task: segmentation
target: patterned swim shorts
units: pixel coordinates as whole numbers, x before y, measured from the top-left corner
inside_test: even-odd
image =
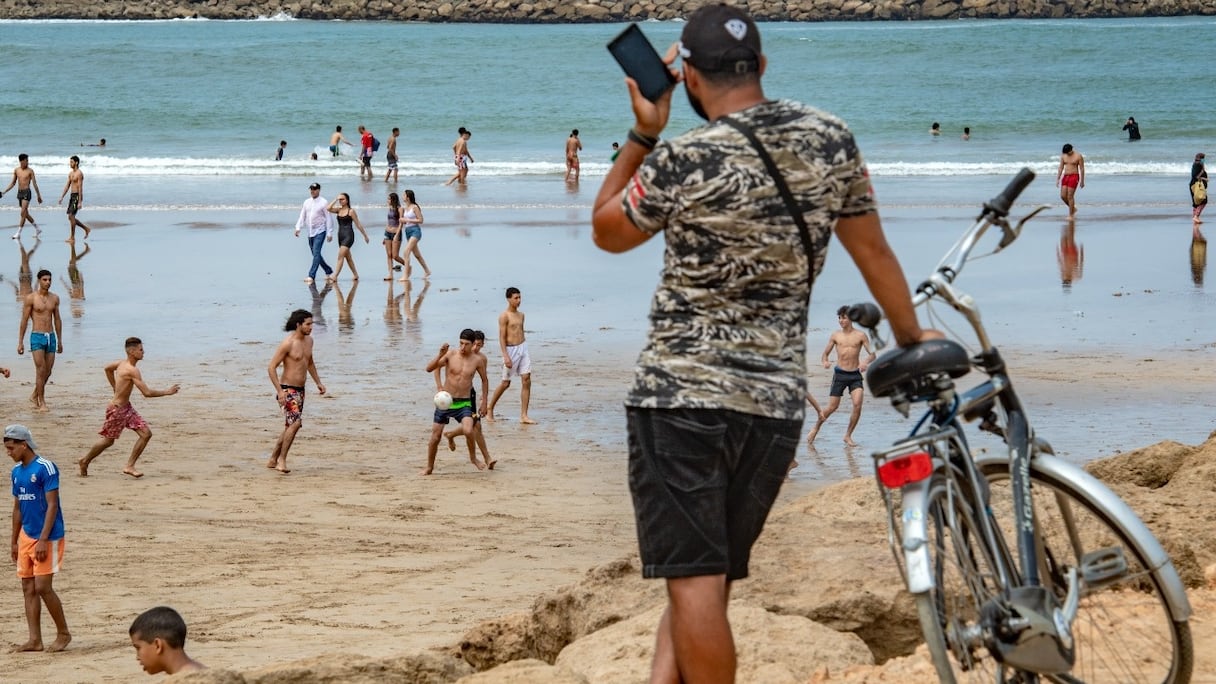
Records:
[[[146,429],[148,425],[131,404],[127,403],[121,406],[109,405],[107,407],[105,420],[99,434],[108,439],[117,439],[121,434],[124,428],[136,431]]]
[[[304,404],[305,395],[305,391],[304,387],[280,385],[284,394],[283,411],[285,423],[285,427],[301,421]]]

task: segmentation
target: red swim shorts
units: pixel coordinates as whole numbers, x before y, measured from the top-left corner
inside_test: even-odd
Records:
[[[1077,188],[1079,184],[1080,178],[1079,174],[1064,174],[1061,179],[1061,187]]]

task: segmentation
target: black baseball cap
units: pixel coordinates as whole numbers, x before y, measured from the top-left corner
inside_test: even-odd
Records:
[[[313,182],[309,187],[310,190],[319,190],[321,187],[319,183]]]
[[[724,4],[704,5],[689,16],[682,32],[679,47],[680,56],[700,71],[724,73],[743,73],[758,72],[762,53],[759,32],[752,18],[742,9]]]

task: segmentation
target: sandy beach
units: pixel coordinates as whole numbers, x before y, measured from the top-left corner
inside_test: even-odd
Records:
[[[221,387],[193,387],[174,397],[135,401],[156,434],[140,465],[146,476],[138,482],[119,474],[133,438],[127,434],[95,463],[88,478],[76,477],[73,463],[95,438],[106,396],[96,374],[64,369],[48,392],[54,410],[38,417],[16,407],[6,419],[24,421],[63,470],[62,494],[69,540],[66,562],[56,581],[75,639],[62,655],[0,653],[0,667],[9,682],[136,681],[142,677],[126,639],[126,628],[137,613],[154,605],[171,604],[190,620],[190,653],[206,663],[238,670],[328,653],[381,657],[452,644],[479,621],[526,608],[538,594],[579,579],[587,569],[634,551],[634,540],[621,445],[595,435],[617,432],[608,427],[580,436],[576,426],[585,404],[561,410],[548,400],[535,403],[539,426],[505,419],[485,428],[498,467],[493,473],[474,471],[463,452],[442,451],[435,477],[417,477],[428,429],[420,406],[386,404],[377,421],[336,388],[331,398],[311,398],[287,477],[267,470],[262,462],[279,424],[269,398],[245,399]],[[869,473],[866,452],[841,456],[826,444],[813,459],[807,456],[781,496],[786,503],[813,489],[825,477]],[[547,361],[549,383],[576,387],[586,396],[613,394],[625,369],[555,355]],[[1162,380],[1156,368],[1112,356],[1069,365],[1072,373],[1107,374],[1127,386],[1149,388]],[[19,584],[12,577],[3,593],[10,608],[2,630],[5,642],[23,639]],[[189,364],[148,360],[144,373],[154,387],[189,373]],[[12,379],[3,385],[10,406],[20,404],[28,385]],[[1094,412],[1109,398],[1093,395],[1067,403]],[[1058,383],[1039,378],[1027,384],[1043,393]],[[575,368],[601,371],[601,380],[578,376]],[[94,388],[72,396],[62,396],[69,385]],[[1210,384],[1215,379],[1209,370],[1189,379]],[[505,398],[505,416],[517,404]]]
[[[51,220],[29,266],[52,269],[63,305],[65,349],[47,391],[49,413],[32,412],[29,357],[3,356],[14,377],[0,383],[6,420],[31,426],[44,454],[61,466],[68,553],[56,582],[74,638],[63,654],[0,654],[6,682],[140,681],[125,631],[136,614],[156,604],[174,605],[190,623],[189,652],[207,664],[241,670],[326,653],[386,656],[455,643],[473,624],[527,607],[539,593],[577,580],[586,570],[632,552],[635,542],[625,471],[621,400],[645,327],[645,312],[659,266],[661,243],[615,258],[590,246],[586,209],[437,208],[429,210],[423,249],[436,274],[430,283],[386,283],[379,240],[355,246],[362,281],[311,291],[305,283],[307,244],[290,236],[295,211],[98,213],[90,254],[77,259],[86,298],[73,300],[61,280],[71,255]],[[1185,257],[1190,232],[1134,243],[1124,234],[1155,227],[1151,218],[1107,222],[1108,231],[1080,227],[1090,264],[1070,294],[1061,294],[1055,260],[1059,223],[1045,220],[1007,254],[978,264],[964,276],[1001,336],[1038,428],[1066,458],[1083,461],[1168,438],[1196,445],[1211,431],[1214,324],[1201,311],[1211,297],[1193,286]],[[492,369],[498,362],[495,322],[507,284],[521,288],[534,364],[533,427],[518,424],[518,387],[509,389],[485,435],[499,466],[493,473],[473,470],[464,452],[441,449],[436,476],[421,479],[433,387],[422,366],[464,326],[485,329]],[[265,370],[287,314],[297,306],[315,310],[317,364],[329,394],[310,393],[287,477],[266,469],[263,462],[282,425]],[[154,389],[181,382],[180,395],[134,401],[155,432],[136,481],[119,473],[135,437],[127,433],[80,478],[73,465],[94,441],[110,394],[101,367],[122,355],[122,340],[132,334],[145,340],[144,378]],[[804,451],[782,498],[788,502],[826,483],[870,474],[869,453],[910,427],[883,403],[869,399],[854,451],[842,448],[843,414],[825,427],[813,452]],[[966,210],[888,210],[888,230],[910,273],[926,270],[962,227]],[[862,296],[847,259],[835,251],[815,294],[808,354],[815,360],[834,323],[834,307]],[[20,588],[10,568],[10,580],[1,584],[0,642],[24,640]],[[19,313],[15,298],[0,311],[0,326],[15,338]],[[19,250],[4,258],[3,280],[18,285]],[[1121,267],[1128,252],[1157,267],[1133,271]],[[812,387],[826,395],[826,378],[811,364]],[[366,210],[365,221],[374,236],[380,211]]]

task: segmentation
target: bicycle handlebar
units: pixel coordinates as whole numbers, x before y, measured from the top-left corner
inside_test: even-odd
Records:
[[[919,306],[936,295],[952,293],[950,286],[961,271],[971,252],[989,226],[996,225],[1002,229],[1002,239],[994,252],[999,252],[1015,240],[1020,233],[1022,225],[1045,207],[1039,207],[1021,220],[1016,227],[1011,227],[1006,219],[1013,203],[1034,179],[1036,174],[1028,168],[1022,168],[999,194],[983,205],[983,210],[973,226],[949,250],[931,276],[917,287],[912,299],[913,306]],[[876,305],[867,302],[853,305],[848,310],[848,317],[863,328],[868,329],[879,349],[885,344],[877,335],[877,326],[883,315]],[[952,305],[965,313],[974,326],[979,326],[978,316],[970,299],[966,297],[967,302],[951,301]],[[987,337],[981,328],[976,328],[982,339]]]
[[[1035,174],[1031,169],[1023,167],[1018,173],[1008,184],[1002,192],[984,205],[984,213],[1003,218],[1007,216],[1012,205],[1018,197],[1035,178]]]

